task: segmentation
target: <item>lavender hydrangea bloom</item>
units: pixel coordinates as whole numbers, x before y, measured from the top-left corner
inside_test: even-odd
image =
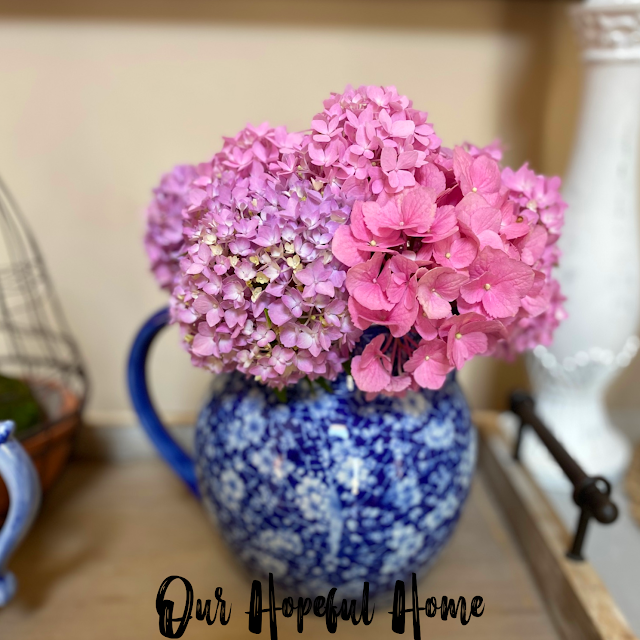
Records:
[[[179,270],[179,254],[183,243],[182,230],[182,211],[186,204],[186,197],[191,183],[197,176],[197,169],[190,165],[178,165],[170,172],[163,175],[159,186],[154,189],[153,198],[147,209],[144,243],[154,276],[162,288],[170,291],[173,287],[174,282]]]
[[[347,220],[351,207],[339,190],[316,180],[306,167],[301,149],[306,136],[263,125],[244,129],[234,138],[227,138],[223,148],[193,182],[188,194],[183,223],[183,256],[180,260],[180,276],[172,297],[172,318],[180,325],[183,341],[195,364],[215,372],[238,370],[278,388],[306,377],[336,379],[361,333],[349,320],[345,287],[346,267],[332,256],[331,243],[335,230]]]

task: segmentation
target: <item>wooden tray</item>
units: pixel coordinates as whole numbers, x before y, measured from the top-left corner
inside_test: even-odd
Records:
[[[192,619],[183,637],[189,639],[269,637],[267,628],[260,637],[248,632],[247,619],[251,579],[245,575],[193,498],[165,466],[156,460],[115,465],[73,462],[47,499],[39,521],[11,565],[20,582],[18,597],[0,615],[0,637],[27,640],[120,640],[160,639],[154,601],[161,582],[169,575],[181,575],[191,580],[196,598],[213,599],[216,587],[223,587],[223,597],[233,603],[231,622],[223,628]],[[634,638],[603,585],[587,563],[574,564],[563,557],[569,538],[546,502],[517,463],[511,461],[504,443],[492,432],[493,415],[478,415],[482,436],[480,467],[468,502],[451,543],[418,588],[421,601],[429,597],[483,596],[486,613],[463,627],[458,620],[422,619],[422,638],[501,640],[630,640]],[[376,599],[375,617],[369,628],[340,622],[335,638],[379,640],[397,637],[391,631],[390,603]],[[322,620],[307,616],[303,635],[297,635],[294,619],[278,618],[279,639],[308,638],[312,640],[330,637]],[[179,609],[184,604],[184,590],[169,591]],[[409,613],[405,637],[412,637]]]
[[[566,551],[570,547],[571,537],[525,468],[513,459],[510,453],[512,446],[508,446],[497,428],[497,415],[492,412],[478,412],[473,416],[481,434],[480,463],[485,478],[509,523],[512,532],[528,562],[546,606],[562,638],[569,640],[637,640],[606,588],[589,562],[577,562],[566,558]]]

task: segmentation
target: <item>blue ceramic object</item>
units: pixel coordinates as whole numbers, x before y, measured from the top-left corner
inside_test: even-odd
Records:
[[[129,367],[129,382],[133,401],[142,424],[167,460],[203,501],[229,545],[249,569],[251,577],[263,577],[272,572],[278,585],[295,594],[319,594],[336,585],[341,597],[361,594],[363,581],[369,581],[371,593],[392,590],[396,579],[410,580],[410,572],[423,573],[449,539],[469,490],[476,460],[476,438],[464,396],[452,376],[440,391],[409,392],[404,399],[381,397],[369,402],[346,375],[333,382],[332,394],[305,382],[288,389],[288,402],[283,405],[269,388],[238,374],[220,376],[218,387],[200,414],[196,430],[194,462],[170,439],[157,417],[147,393],[144,374],[146,354],[152,339],[168,319],[164,310],[144,325],[133,347]]]
[[[6,605],[16,592],[16,577],[7,570],[7,563],[10,557],[32,524],[38,509],[41,495],[38,475],[29,456],[13,436],[15,426],[12,421],[1,421],[0,426],[0,475],[4,481],[8,491],[10,503],[6,519],[0,533],[0,607]]]

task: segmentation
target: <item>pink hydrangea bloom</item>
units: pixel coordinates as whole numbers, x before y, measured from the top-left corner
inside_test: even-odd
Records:
[[[354,379],[360,388],[371,393],[399,394],[410,388],[439,388],[452,368],[461,368],[471,357],[496,353],[505,357],[548,341],[563,315],[561,293],[550,272],[558,257],[556,244],[565,206],[558,193],[558,179],[537,176],[525,166],[516,172],[499,167],[500,152],[495,144],[486,150],[468,145],[450,150],[439,146],[419,157],[419,165],[396,165],[393,171],[412,171],[413,182],[402,175],[386,181],[383,191],[372,186],[381,176],[374,171],[357,190],[364,202],[355,202],[349,222],[337,230],[332,243],[333,253],[347,268],[348,307],[355,326],[365,331],[373,325],[388,327],[388,339],[379,338],[354,359]],[[383,149],[373,146],[369,163],[382,162]]]
[[[170,172],[162,176],[160,183],[153,191],[153,198],[147,209],[146,220],[146,231],[144,239],[145,247],[151,264],[151,268],[157,280],[161,287],[170,291],[173,286],[175,278],[179,271],[178,260],[183,241],[182,234],[182,211],[186,205],[186,197],[191,183],[197,176],[197,169],[190,165],[178,165]]]
[[[440,141],[431,124],[427,123],[428,114],[413,108],[411,100],[398,94],[395,87],[363,86],[356,89],[349,87],[341,94],[333,94],[324,103],[324,110],[313,118],[311,136],[306,148],[308,163],[317,179],[327,184],[337,184],[346,197],[367,200],[373,195],[397,193],[416,184],[416,173],[440,147]]]
[[[235,138],[226,138],[223,149],[192,184],[184,214],[184,255],[179,262],[182,275],[172,297],[172,316],[181,328],[184,343],[195,364],[215,372],[236,370],[257,377],[270,386],[281,387],[306,377],[336,379],[361,333],[351,322],[347,307],[346,268],[332,256],[331,242],[337,228],[347,219],[350,210],[339,190],[313,180],[313,174],[303,169],[304,159],[301,150],[305,137],[263,125],[244,129]]]

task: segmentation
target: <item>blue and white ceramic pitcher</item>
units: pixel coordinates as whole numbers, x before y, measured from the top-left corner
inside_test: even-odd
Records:
[[[288,403],[280,403],[272,390],[239,374],[228,375],[201,411],[197,424],[193,460],[172,440],[159,419],[150,400],[145,377],[146,358],[153,339],[169,320],[167,309],[151,317],[135,339],[129,362],[129,386],[133,403],[144,428],[165,459],[196,494],[219,525],[221,533],[254,578],[273,573],[276,583],[292,594],[321,593],[335,585],[342,597],[361,594],[363,581],[369,581],[371,594],[393,589],[396,579],[409,580],[412,572],[423,573],[449,539],[469,490],[476,459],[476,433],[471,424],[467,403],[453,376],[439,391],[409,392],[403,399],[380,396],[369,402],[346,375],[332,383],[333,393],[301,383],[288,390]]]
[[[8,512],[0,533],[0,607],[6,605],[15,593],[17,584],[14,575],[7,570],[7,563],[10,557],[32,524],[38,509],[41,497],[39,478],[30,458],[23,448],[13,436],[15,425],[12,421],[1,421],[0,426],[0,475],[4,481],[8,491],[10,503]]]

